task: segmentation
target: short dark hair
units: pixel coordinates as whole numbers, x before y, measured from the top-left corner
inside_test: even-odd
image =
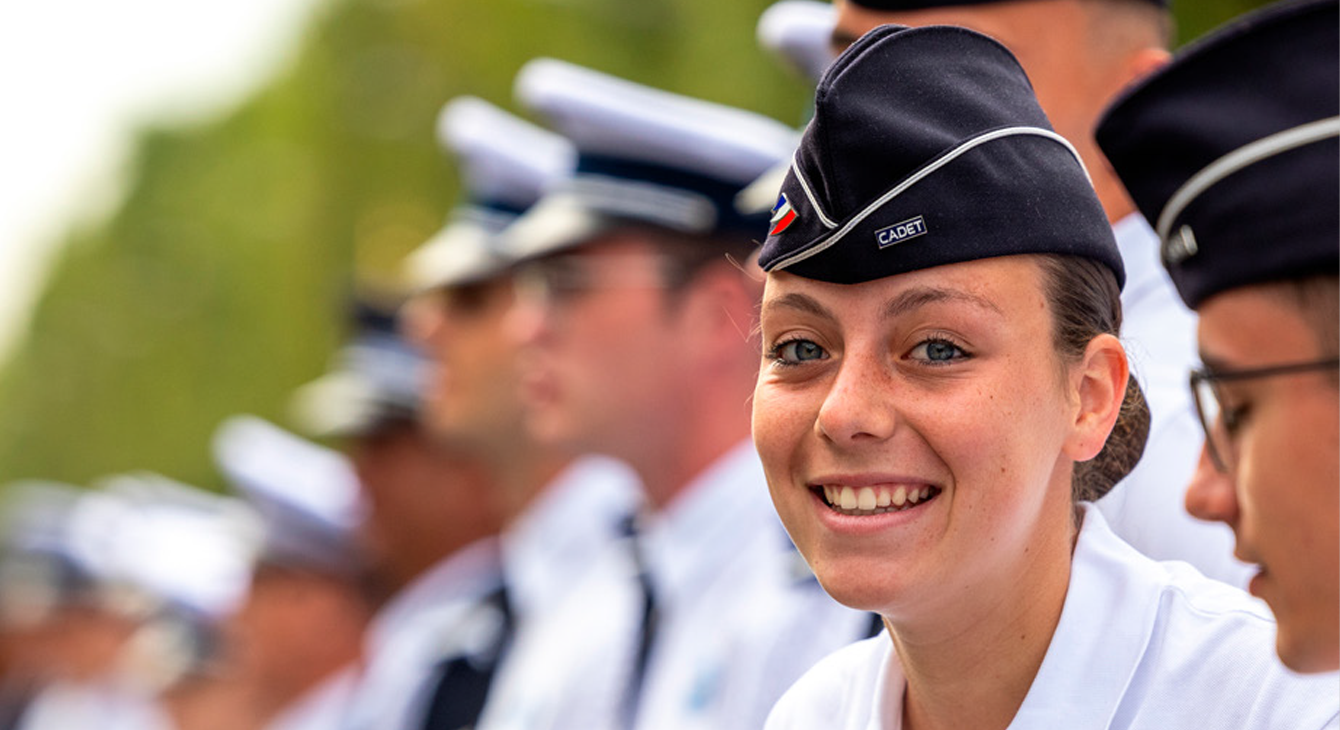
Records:
[[[1053,343],[1063,363],[1073,363],[1081,358],[1091,340],[1102,333],[1119,336],[1122,319],[1120,292],[1114,273],[1107,267],[1091,259],[1073,256],[1049,254],[1041,256],[1045,295],[1053,316]],[[1072,480],[1072,497],[1075,502],[1096,500],[1108,492],[1136,466],[1144,451],[1150,427],[1150,413],[1139,383],[1133,374],[1129,378],[1118,418],[1102,450],[1094,459],[1076,464]]]

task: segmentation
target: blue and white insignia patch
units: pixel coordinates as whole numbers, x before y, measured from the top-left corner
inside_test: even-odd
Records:
[[[771,212],[769,236],[779,234],[787,228],[797,219],[798,215],[784,192],[779,198]]]
[[[927,234],[927,228],[922,215],[912,218],[876,231],[875,235],[878,245],[881,249]]]

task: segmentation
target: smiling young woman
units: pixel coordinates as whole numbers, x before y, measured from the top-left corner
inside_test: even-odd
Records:
[[[1202,577],[1187,566],[1152,562],[1118,539],[1088,503],[1112,488],[1140,457],[1149,419],[1120,341],[1122,265],[1109,228],[1073,147],[1050,129],[1019,66],[1002,45],[959,27],[873,30],[838,59],[818,88],[816,112],[781,191],[796,218],[768,238],[759,259],[768,276],[760,314],[764,357],[754,396],[753,433],[779,516],[824,588],[842,604],[881,613],[890,633],[844,649],[818,664],[776,705],[768,728],[840,728],[1323,727],[1340,713],[1335,696],[1268,661],[1271,620],[1241,592]]]

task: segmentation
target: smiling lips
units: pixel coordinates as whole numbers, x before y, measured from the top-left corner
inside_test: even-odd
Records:
[[[938,496],[941,490],[932,486],[913,487],[899,486],[895,488],[887,486],[856,487],[826,484],[814,489],[832,509],[843,514],[854,516],[874,515],[907,510]]]

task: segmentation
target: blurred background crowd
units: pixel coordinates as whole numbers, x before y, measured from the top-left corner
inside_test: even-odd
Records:
[[[446,653],[420,630],[409,643],[429,646],[426,656],[397,660],[415,678],[376,668],[375,656],[418,651],[396,635],[415,614],[413,589],[446,557],[504,528],[530,494],[487,500],[488,470],[430,438],[421,426],[427,352],[410,348],[394,315],[409,295],[444,282],[406,280],[406,259],[435,235],[458,201],[471,197],[466,158],[444,130],[443,105],[466,94],[527,116],[513,96],[517,72],[534,57],[556,57],[657,88],[756,112],[794,128],[804,124],[812,81],[755,40],[768,1],[646,0],[503,0],[474,4],[425,0],[335,0],[316,4],[262,83],[234,107],[189,123],[149,124],[139,131],[107,211],[67,210],[72,225],[58,236],[32,302],[16,319],[0,378],[0,653],[0,728],[193,728],[404,727],[386,715],[359,726],[355,714],[404,711],[346,703],[359,683],[405,688],[462,669],[438,664]],[[1177,38],[1185,41],[1261,3],[1240,0],[1174,3]],[[628,512],[634,478],[614,462],[558,462],[611,485],[600,504],[611,516]],[[499,609],[470,615],[476,642],[507,631],[526,597],[513,595]],[[433,347],[433,323],[418,320],[418,343]],[[851,635],[858,635],[869,619],[850,615]],[[533,471],[553,476],[564,470],[542,462]],[[490,598],[498,586],[479,584],[476,597]],[[549,270],[547,296],[563,286]],[[10,114],[43,115],[37,106]],[[488,296],[465,288],[452,296]]]

